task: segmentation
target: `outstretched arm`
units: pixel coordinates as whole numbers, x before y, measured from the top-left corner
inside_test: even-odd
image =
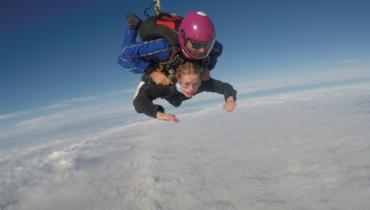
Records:
[[[164,108],[161,106],[153,103],[153,101],[157,98],[163,98],[167,93],[168,95],[168,87],[160,85],[156,85],[151,81],[149,81],[141,87],[138,93],[133,102],[135,109],[138,113],[143,113],[151,117],[161,120],[179,122],[175,115],[170,114],[165,112]]]
[[[232,112],[236,105],[236,96],[237,92],[230,84],[211,78],[207,81],[202,81],[202,84],[199,89],[197,93],[205,91],[218,93],[224,95],[225,100],[225,104],[223,105],[223,109],[227,112]]]

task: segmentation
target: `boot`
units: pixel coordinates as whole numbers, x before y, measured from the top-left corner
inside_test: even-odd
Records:
[[[129,28],[132,29],[136,29],[134,30],[138,29],[138,28],[142,22],[142,20],[138,17],[132,13],[127,13],[126,16],[128,23]]]

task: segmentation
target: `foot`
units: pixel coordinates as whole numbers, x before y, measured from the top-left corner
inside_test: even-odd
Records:
[[[132,29],[137,29],[139,27],[142,22],[142,20],[138,17],[135,15],[131,13],[127,13],[126,16],[128,23],[129,28]]]

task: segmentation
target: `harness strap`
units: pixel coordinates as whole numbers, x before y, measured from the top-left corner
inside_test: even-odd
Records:
[[[156,4],[155,7],[155,11],[156,15],[159,15],[160,13],[160,0],[154,0],[155,4]]]
[[[154,6],[155,14],[158,15],[160,14],[160,0],[153,0],[153,1],[149,6],[145,8],[144,13],[145,16],[147,17],[151,16],[148,13],[148,9],[149,9]],[[155,7],[154,5],[155,3]]]

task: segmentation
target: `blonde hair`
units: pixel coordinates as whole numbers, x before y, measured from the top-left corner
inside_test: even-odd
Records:
[[[201,74],[201,70],[202,70],[201,66],[195,63],[191,62],[186,62],[182,64],[181,64],[176,71],[176,76],[177,80],[180,80],[183,75],[195,74],[196,75],[200,78]]]

